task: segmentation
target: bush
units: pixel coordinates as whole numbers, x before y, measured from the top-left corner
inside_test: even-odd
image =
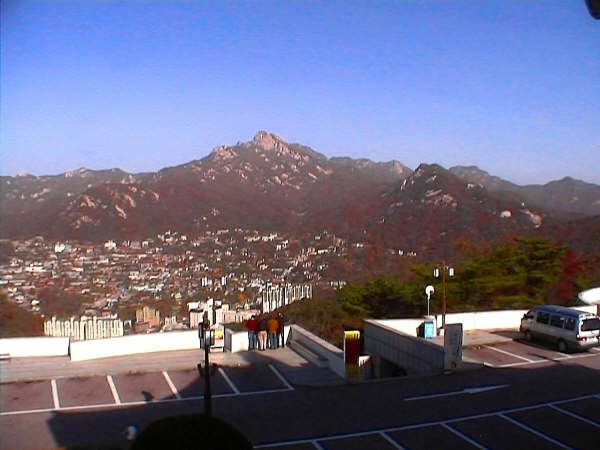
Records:
[[[253,449],[252,444],[246,437],[230,424],[222,420],[202,414],[190,414],[169,417],[158,420],[152,423],[139,434],[132,445],[133,450],[158,448],[162,449],[173,448],[198,448],[216,450]]]

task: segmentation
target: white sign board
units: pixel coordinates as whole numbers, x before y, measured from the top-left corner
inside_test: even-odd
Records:
[[[452,370],[457,369],[462,360],[463,329],[463,323],[457,324],[446,324],[444,334],[444,370]]]

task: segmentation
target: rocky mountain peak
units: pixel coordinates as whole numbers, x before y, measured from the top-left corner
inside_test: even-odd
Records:
[[[272,133],[268,132],[264,130],[259,130],[254,137],[252,142],[266,150],[276,149],[280,150],[286,146],[285,141],[280,137]]]

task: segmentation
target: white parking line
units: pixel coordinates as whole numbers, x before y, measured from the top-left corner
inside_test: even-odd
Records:
[[[555,405],[550,405],[548,406],[560,412],[568,415],[582,421],[594,426],[600,428],[600,424],[597,423],[585,417],[579,415],[559,406]]]
[[[122,402],[118,404],[114,403],[73,406],[68,407],[64,406],[57,408],[49,408],[28,410],[10,411],[0,411],[0,416],[20,415],[51,412],[60,409],[61,411],[80,410],[107,409],[122,407],[137,406],[141,405],[146,406],[153,404],[167,403],[185,401],[193,401],[202,400],[205,396],[196,396],[192,397],[159,399],[155,399],[150,404],[147,400],[138,401]],[[211,398],[225,398],[243,396],[259,395],[288,392],[289,390],[285,388],[235,393],[213,394]]]
[[[498,414],[499,416],[512,423],[530,432],[551,442],[563,448],[570,449],[572,448],[563,443],[554,439],[547,435],[541,432],[510,417],[505,414]]]
[[[502,353],[510,356],[516,358],[526,361],[531,363],[535,361],[513,353],[493,347],[487,345],[483,345],[483,347]]]
[[[290,390],[295,390],[283,376],[276,367],[275,368],[272,364],[268,364],[268,366],[275,374],[286,387]]]
[[[600,347],[594,347],[589,350],[595,352],[600,352]]]
[[[162,371],[162,373],[171,391],[175,396],[177,399],[181,399],[181,397],[176,387],[172,381],[170,377],[166,371]]]
[[[500,368],[519,366],[532,364],[549,363],[547,362],[560,361],[570,359],[577,359],[593,357],[598,357],[599,355],[595,353],[587,353],[589,354],[575,355],[571,355],[567,357],[562,357],[550,359],[545,359],[537,360],[530,362],[521,362],[504,364],[495,366],[495,367]]]
[[[382,437],[398,450],[405,450],[405,447],[404,447],[399,444],[391,437],[385,433],[384,432],[380,432],[379,435]]]
[[[317,440],[311,442],[314,447],[319,450],[326,450]]]
[[[121,404],[121,402],[120,398],[112,377],[111,375],[107,375],[107,381],[109,385],[111,391],[116,404]]]
[[[60,409],[60,404],[59,400],[57,384],[55,379],[52,379],[51,382],[52,394],[54,406],[55,409]]]
[[[226,373],[223,369],[224,368],[219,367],[218,370],[219,372],[223,377],[229,386],[236,394],[240,394],[240,392]]]
[[[478,448],[482,450],[487,450],[487,448],[483,446],[471,438],[467,436],[461,432],[450,426],[444,423],[442,426],[456,435]]]

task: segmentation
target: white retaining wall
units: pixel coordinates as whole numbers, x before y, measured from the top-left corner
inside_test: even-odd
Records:
[[[376,320],[376,322],[385,326],[409,335],[412,336],[417,336],[417,329],[424,321],[423,317],[420,319],[390,319]],[[438,326],[436,319],[434,317],[434,326],[436,330]],[[440,317],[440,326],[441,324],[441,315]]]
[[[224,351],[235,353],[235,352],[244,351],[248,350],[248,335],[247,331],[234,331],[225,327],[224,334]]]
[[[0,339],[0,354],[7,354],[13,357],[53,356],[66,356],[69,352],[69,337],[23,337],[21,338],[8,338]]]
[[[403,368],[410,374],[436,373],[442,370],[444,363],[444,350],[443,346],[436,345],[422,338],[415,337],[415,331],[412,336],[384,323],[393,321],[365,320],[364,325],[364,351],[373,358],[373,366],[376,378],[381,376],[382,358]]]
[[[197,330],[191,330],[189,331],[176,331],[164,333],[156,333],[132,335],[113,338],[72,342],[70,348],[71,360],[77,361],[132,354],[191,349],[200,349],[200,344]]]
[[[291,336],[290,340],[293,342],[296,341],[316,354],[326,359],[327,359],[329,368],[338,375],[343,378],[346,376],[345,371],[344,354],[342,350],[301,327],[297,325],[291,325]]]
[[[511,329],[519,328],[521,319],[529,309],[522,309],[518,310],[483,311],[475,312],[453,313],[446,314],[446,324],[463,323],[463,331],[472,330]],[[376,320],[376,322],[403,333],[413,336],[417,336],[417,328],[425,319],[402,319]],[[585,311],[592,313],[596,313],[596,306],[577,306],[570,309]],[[442,325],[442,315],[440,314],[435,316],[436,329]]]

